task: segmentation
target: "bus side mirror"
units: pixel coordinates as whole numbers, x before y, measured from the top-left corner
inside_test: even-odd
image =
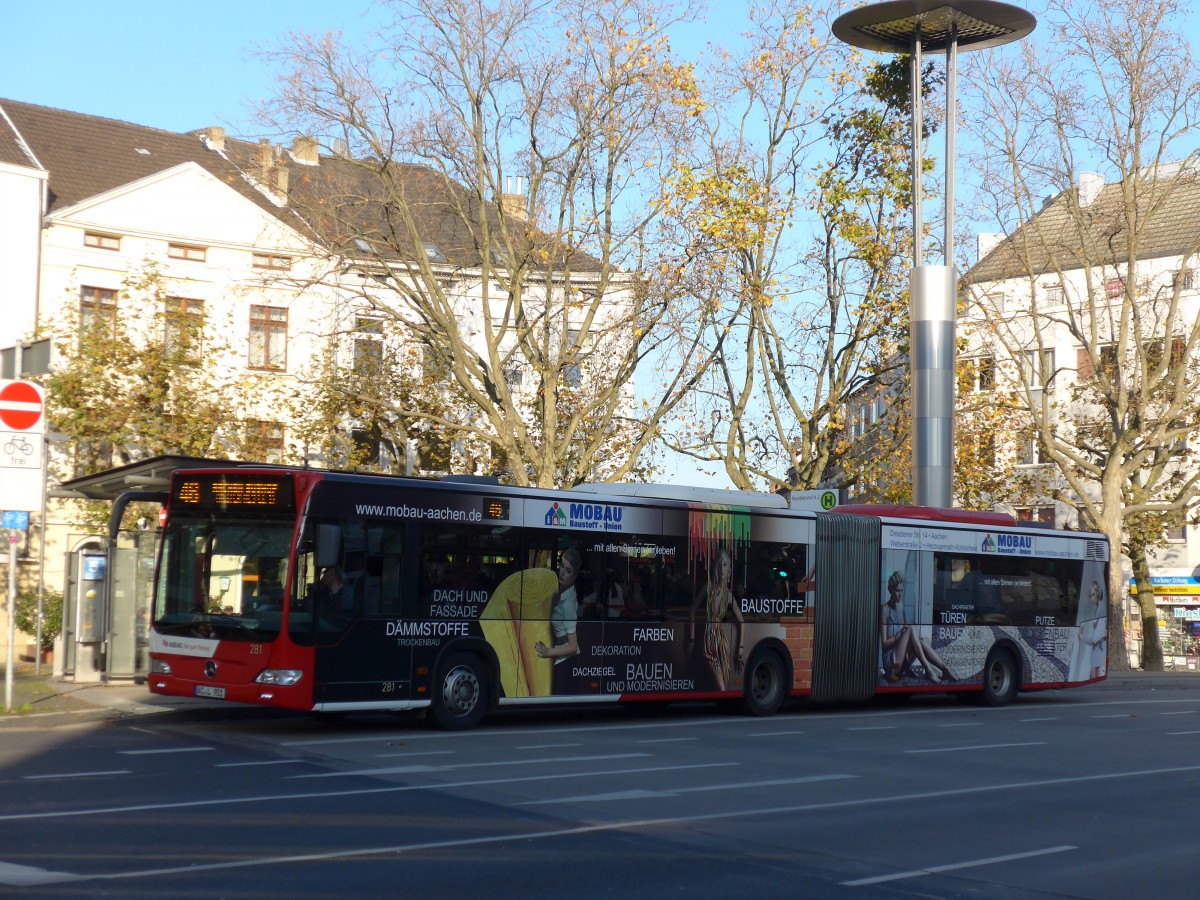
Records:
[[[340,525],[330,524],[319,524],[317,528],[315,552],[315,564],[318,569],[340,565],[342,556],[342,531]]]

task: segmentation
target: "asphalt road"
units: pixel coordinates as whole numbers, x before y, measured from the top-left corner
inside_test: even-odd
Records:
[[[466,735],[429,731],[414,717],[369,717],[322,724],[305,717],[222,706],[75,721],[56,728],[27,726],[0,733],[0,893],[7,897],[481,897],[1093,897],[1191,896],[1195,879],[1193,823],[1200,779],[1200,678],[1162,690],[1149,681],[1128,687],[1026,695],[1005,709],[984,709],[938,695],[902,704],[798,708],[768,720],[721,715],[700,704],[655,715],[593,709],[497,715]]]

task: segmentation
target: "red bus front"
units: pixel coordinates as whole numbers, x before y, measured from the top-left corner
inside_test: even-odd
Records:
[[[314,647],[288,639],[288,625],[310,634],[304,592],[315,566],[312,548],[297,547],[297,524],[301,500],[318,475],[245,469],[225,472],[181,471],[173,476],[158,566],[154,618],[150,635],[150,691],[160,694],[203,697],[297,709],[312,709]]]

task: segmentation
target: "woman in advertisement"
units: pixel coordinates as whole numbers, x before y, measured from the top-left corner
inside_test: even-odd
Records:
[[[912,674],[912,665],[919,662],[928,677],[936,685],[945,680],[955,680],[955,676],[926,641],[922,639],[913,626],[905,622],[902,606],[903,593],[905,582],[900,571],[894,571],[889,578],[887,584],[888,597],[881,610],[880,632],[883,651],[884,675],[890,683],[898,682],[904,673]]]
[[[705,608],[704,656],[715,679],[718,691],[725,691],[744,665],[744,620],[732,588],[733,565],[729,552],[721,548],[710,568],[709,582],[706,589],[697,595],[691,610],[688,639],[689,648],[694,645],[696,617],[701,606]],[[736,651],[732,650],[724,622],[731,613],[734,621],[734,644]]]
[[[1090,679],[1100,679],[1105,673],[1107,654],[1107,623],[1103,611],[1103,590],[1098,580],[1093,580],[1089,589],[1084,608],[1081,614],[1080,639],[1084,647],[1084,655],[1090,660],[1089,675]]]
[[[554,682],[559,682],[563,677],[558,673],[567,671],[560,666],[564,661],[580,652],[576,633],[579,603],[576,590],[576,584],[582,564],[581,554],[574,547],[562,551],[557,570],[559,589],[553,600],[550,613],[550,624],[553,643],[552,647],[539,640],[534,647],[539,657],[553,659],[555,668]],[[556,686],[555,693],[560,692]]]

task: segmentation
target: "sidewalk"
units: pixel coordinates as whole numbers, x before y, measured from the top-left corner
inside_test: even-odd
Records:
[[[44,667],[42,679],[35,678],[33,665],[23,665],[18,668],[13,691],[14,713],[5,714],[0,703],[0,730],[17,725],[28,727],[54,727],[112,718],[120,718],[158,713],[207,709],[235,709],[238,705],[216,700],[203,700],[185,697],[169,697],[152,694],[144,683],[120,682],[79,684],[56,679]],[[1104,681],[1079,690],[1113,692],[1141,690],[1169,691],[1184,690],[1200,691],[1200,672],[1186,670],[1160,673],[1131,672],[1113,674]]]
[[[115,717],[134,716],[171,711],[231,706],[226,703],[179,697],[167,697],[151,694],[146,684],[125,681],[102,683],[75,683],[53,677],[48,667],[43,667],[42,676],[37,678],[33,664],[22,664],[17,668],[13,686],[13,711],[6,714],[0,697],[0,730],[18,724],[31,727],[52,727]],[[0,684],[4,676],[0,672]]]

